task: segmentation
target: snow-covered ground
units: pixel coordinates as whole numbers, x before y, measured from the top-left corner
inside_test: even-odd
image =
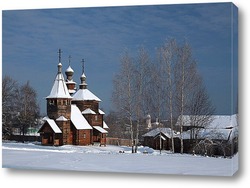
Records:
[[[130,148],[125,146],[113,146],[109,145],[105,147],[93,146],[77,146],[67,145],[58,147],[50,146],[42,146],[38,143],[27,143],[3,142],[2,145],[2,164],[4,168],[32,169],[53,170],[93,171],[104,172],[146,173],[165,174],[201,175],[218,176],[232,176],[238,169],[238,154],[231,159],[206,157],[183,154],[172,154],[167,151],[163,151],[161,154],[157,151],[147,147],[140,147],[139,152],[135,154],[131,154]],[[148,154],[144,154],[145,150]]]

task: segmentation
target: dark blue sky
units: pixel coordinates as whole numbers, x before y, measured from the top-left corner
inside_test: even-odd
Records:
[[[127,47],[131,53],[136,53],[139,46],[143,46],[154,56],[156,52],[156,48],[162,45],[167,38],[175,38],[180,41],[186,39],[191,44],[194,56],[198,63],[199,70],[202,75],[210,97],[216,108],[216,114],[234,114],[238,87],[238,56],[237,21],[236,10],[231,3],[217,3],[211,4],[165,5],[89,8],[22,10],[3,11],[2,17],[3,21],[2,34],[3,56],[2,75],[9,75],[23,84],[28,80],[37,91],[42,112],[46,113],[46,102],[45,97],[49,95],[57,71],[58,57],[57,51],[60,47],[63,51],[62,60],[64,72],[68,66],[68,56],[72,55],[71,66],[75,70],[74,79],[79,85],[81,72],[81,59],[85,58],[85,71],[87,78],[88,88],[102,100],[101,105],[107,113],[111,108],[112,81],[114,74],[118,71],[121,55]]]

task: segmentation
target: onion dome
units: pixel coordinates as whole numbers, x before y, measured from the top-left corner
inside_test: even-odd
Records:
[[[71,67],[70,65],[66,70],[65,73],[67,77],[71,77],[70,76],[72,77],[74,73],[74,71]]]

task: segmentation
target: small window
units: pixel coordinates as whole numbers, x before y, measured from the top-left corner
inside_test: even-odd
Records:
[[[98,116],[96,114],[95,119],[96,122],[98,120]]]
[[[84,133],[83,136],[84,140],[86,137],[86,133]]]
[[[54,105],[54,100],[49,100],[49,104],[52,105]]]

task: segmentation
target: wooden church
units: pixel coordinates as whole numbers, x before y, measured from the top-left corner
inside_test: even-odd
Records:
[[[59,50],[59,58],[58,69],[56,77],[50,93],[46,98],[47,104],[47,115],[44,119],[44,123],[41,127],[38,132],[41,135],[42,145],[53,145],[57,146],[64,145],[90,145],[96,143],[100,145],[106,145],[106,138],[108,126],[103,119],[105,113],[99,109],[99,102],[102,101],[89,90],[87,88],[86,77],[84,73],[84,64],[81,78],[80,76],[81,83],[78,90],[76,88],[76,82],[73,81],[73,76],[74,72],[69,63],[69,67],[67,68],[65,72],[67,78],[65,81],[62,71],[61,54],[61,50]]]

